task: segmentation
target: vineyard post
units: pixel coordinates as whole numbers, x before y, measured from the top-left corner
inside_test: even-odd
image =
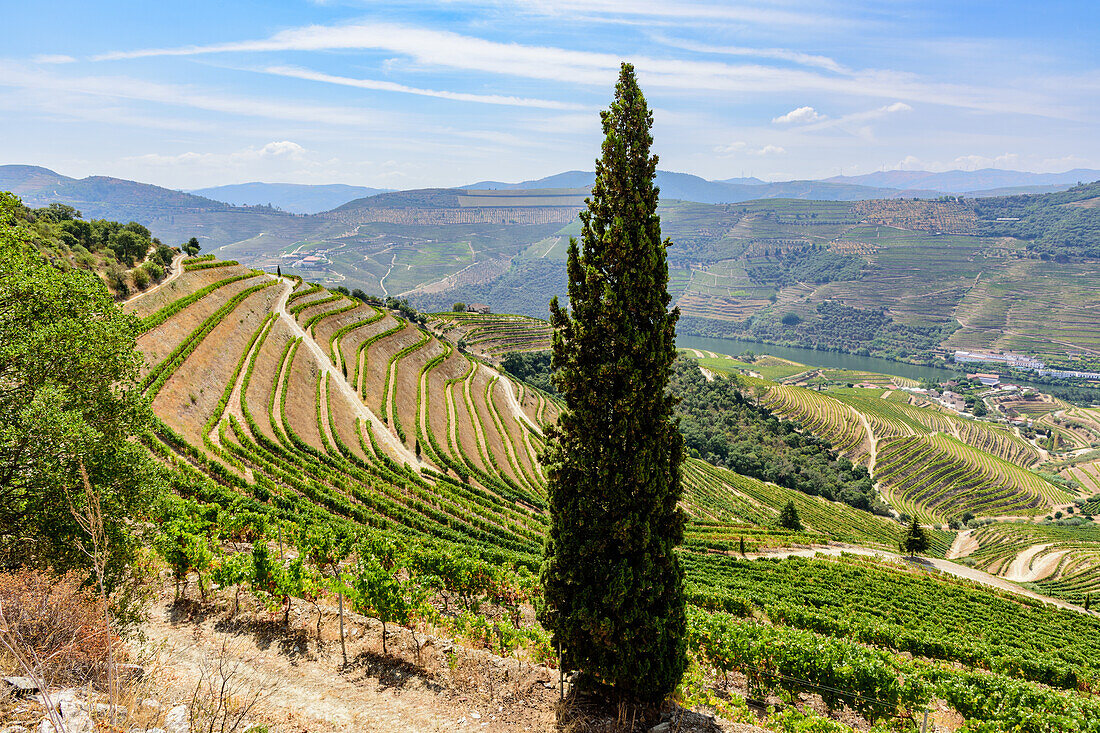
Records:
[[[927,727],[929,710],[925,707],[921,729],[921,733],[927,733]]]

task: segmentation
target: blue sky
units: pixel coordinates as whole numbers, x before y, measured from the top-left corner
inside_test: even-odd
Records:
[[[0,53],[0,163],[39,164],[70,176],[113,175],[181,189],[256,180],[394,187],[450,186],[486,179],[513,181],[590,167],[599,149],[598,111],[609,100],[620,59],[634,62],[655,116],[655,146],[663,168],[719,179],[749,174],[771,180],[865,173],[881,169],[1008,168],[1051,172],[1100,165],[1100,43],[1100,3],[877,0],[737,2],[694,0],[456,0],[438,3],[345,1],[42,2],[10,4],[4,11],[9,30]]]

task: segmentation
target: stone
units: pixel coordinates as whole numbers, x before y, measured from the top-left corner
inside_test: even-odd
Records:
[[[671,726],[671,722],[664,722],[650,728],[648,733],[669,733]]]
[[[110,705],[105,703],[96,703],[93,707],[94,716],[106,718],[110,715]],[[127,708],[123,706],[116,706],[115,711],[116,719],[124,719],[127,715]]]
[[[166,733],[165,729],[159,728],[147,728],[144,733]]]
[[[140,706],[144,711],[152,713],[158,713],[162,708],[162,704],[157,700],[152,698],[148,698],[141,701]]]
[[[31,678],[25,677],[4,677],[3,679],[14,695],[20,697],[30,695],[38,692],[38,686]]]
[[[165,729],[166,733],[189,733],[190,729],[190,714],[187,705],[177,705],[169,710],[165,719]]]
[[[24,726],[20,725],[11,725],[0,729],[0,733],[30,733],[29,729]]]

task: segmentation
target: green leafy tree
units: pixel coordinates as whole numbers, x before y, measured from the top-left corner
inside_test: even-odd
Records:
[[[196,256],[201,249],[201,247],[196,237],[191,237],[188,241],[182,248],[185,253],[190,257]]]
[[[182,596],[186,598],[186,589],[188,577],[191,572],[197,572],[201,597],[205,598],[205,582],[214,556],[211,550],[202,524],[187,516],[179,516],[166,522],[160,526],[156,541],[156,548],[172,570],[175,581],[175,598],[181,598],[181,582],[183,586]]]
[[[802,525],[793,501],[788,501],[780,513],[777,521],[778,525],[784,528],[796,531],[802,531]]]
[[[89,559],[79,548],[85,535],[74,515],[84,511],[83,469],[101,505],[109,554],[105,580],[109,591],[128,577],[135,563],[140,525],[132,521],[150,507],[166,476],[133,438],[148,428],[152,414],[137,385],[141,358],[135,347],[136,320],[120,311],[104,284],[95,274],[79,269],[62,271],[45,261],[36,250],[34,233],[15,216],[21,206],[15,197],[0,192],[0,557],[12,563],[49,565],[59,571],[89,566]]]
[[[911,557],[925,553],[929,546],[929,540],[923,527],[921,527],[915,514],[911,519],[902,536],[899,545],[900,550]]]
[[[644,701],[661,700],[677,686],[685,667],[685,608],[682,573],[674,548],[683,540],[684,516],[676,506],[681,494],[682,439],[672,416],[674,400],[667,391],[675,349],[677,310],[669,311],[667,247],[672,243],[661,238],[656,177],[657,157],[650,154],[652,117],[630,64],[623,64],[611,109],[600,114],[605,136],[592,193],[581,216],[583,249],[571,238],[567,262],[571,314],[551,300],[555,378],[565,406],[544,453],[551,520],[541,577],[545,598],[539,609],[540,620],[551,631],[566,668],[584,671],[586,680],[613,687],[620,695]]]
[[[379,619],[383,625],[382,642],[383,655],[388,654],[386,642],[387,623],[407,624],[412,607],[406,595],[405,590],[395,571],[384,567],[379,557],[370,554],[359,558],[355,579],[357,606],[360,612]]]

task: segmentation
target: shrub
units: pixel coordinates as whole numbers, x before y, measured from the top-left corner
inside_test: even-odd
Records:
[[[0,612],[3,618],[0,627],[0,636],[23,660],[16,659],[9,648],[0,648],[5,668],[23,670],[22,665],[30,665],[35,672],[51,684],[77,685],[89,683],[98,684],[106,681],[108,629],[99,601],[82,586],[80,575],[75,570],[59,577],[39,570],[23,569],[14,572],[0,573]]]
[[[134,269],[131,276],[134,286],[139,290],[144,290],[149,285],[150,279],[148,272],[144,267]]]

